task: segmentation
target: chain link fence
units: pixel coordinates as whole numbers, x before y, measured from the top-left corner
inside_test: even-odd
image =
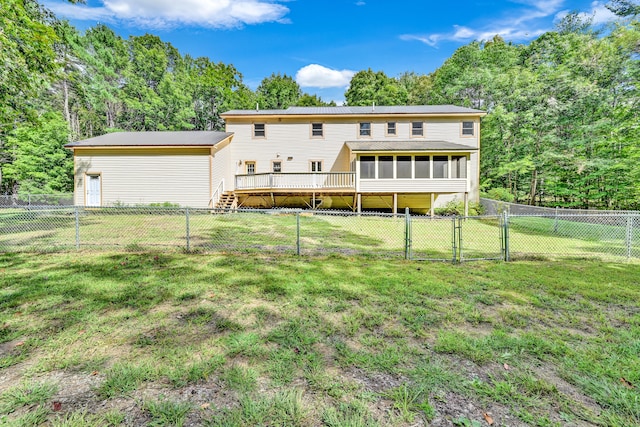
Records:
[[[595,258],[615,261],[640,259],[640,213],[594,215],[586,214],[515,215],[507,213],[474,217],[435,217],[411,215],[407,212],[399,214],[363,213],[275,209],[265,210],[236,209],[226,210],[179,208],[129,207],[95,208],[69,207],[31,207],[0,208],[0,252],[36,252],[82,250],[168,251],[234,253],[285,254],[314,256],[337,254],[420,260],[459,262],[478,260],[497,260],[551,258]]]
[[[0,195],[0,207],[12,207],[25,206],[29,207],[34,206],[73,206],[74,202],[74,197],[73,193],[63,193],[59,194],[22,194]]]

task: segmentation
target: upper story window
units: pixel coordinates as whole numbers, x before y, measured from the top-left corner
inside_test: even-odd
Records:
[[[472,121],[463,121],[462,124],[462,135],[465,136],[474,136],[474,122]]]
[[[312,123],[311,126],[311,136],[313,137],[320,138],[324,136],[323,129],[323,123]]]
[[[393,136],[397,135],[396,124],[396,122],[387,122],[387,135],[392,136]]]
[[[369,122],[363,122],[359,123],[359,136],[364,137],[370,137],[371,135],[371,123]]]
[[[253,137],[256,138],[265,138],[266,136],[266,128],[264,123],[254,123],[253,126]]]
[[[272,172],[277,173],[281,173],[282,171],[282,162],[280,161],[272,161]]]
[[[324,162],[320,161],[310,161],[310,168],[311,172],[315,172],[317,173],[322,172],[323,168],[322,163]]]
[[[422,122],[412,122],[411,125],[411,136],[415,137],[418,136],[423,136],[424,134],[424,123]]]

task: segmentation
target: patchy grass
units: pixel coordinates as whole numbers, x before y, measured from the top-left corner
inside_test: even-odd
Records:
[[[322,258],[154,253],[84,253],[72,254],[0,254],[0,424],[72,426],[77,425],[320,425],[333,426],[486,425],[485,414],[500,425],[562,426],[567,425],[627,426],[640,424],[640,265],[587,261],[450,264],[424,264],[366,258],[335,257]]]

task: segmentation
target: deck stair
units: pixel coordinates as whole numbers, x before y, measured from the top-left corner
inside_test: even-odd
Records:
[[[216,209],[230,210],[231,209],[237,208],[238,201],[235,193],[230,191],[231,192],[223,192],[215,206]]]

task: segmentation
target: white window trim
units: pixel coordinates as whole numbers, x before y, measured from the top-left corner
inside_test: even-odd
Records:
[[[324,161],[322,160],[318,160],[310,159],[309,162],[309,172],[314,173],[323,173],[324,171]],[[315,163],[319,163],[320,165],[320,171],[313,171],[312,168],[312,164]]]
[[[252,123],[252,139],[266,139],[267,137],[267,130],[266,123],[262,122],[254,122],[256,123]],[[263,125],[264,127],[264,136],[256,136],[256,132],[255,127],[257,125]]]
[[[254,160],[249,160],[244,162],[245,166],[245,173],[246,175],[250,175],[248,170],[248,166],[249,164],[253,164],[254,166],[254,170],[253,174],[256,174],[257,172],[257,162]]]
[[[385,136],[390,137],[397,137],[398,135],[398,122],[396,121],[392,121],[394,122],[386,122],[385,127]],[[392,134],[388,132],[389,128],[389,123],[394,123],[395,125],[395,133]]]
[[[409,129],[410,134],[410,138],[424,138],[426,133],[425,126],[426,128],[425,123],[424,121],[411,121],[410,124],[410,131]],[[414,132],[414,126],[413,128],[414,123],[421,123],[422,125],[422,134],[420,135],[414,135],[413,130]]]
[[[360,138],[364,139],[368,139],[373,137],[373,123],[371,122],[364,121],[362,122],[358,122],[357,125],[357,137]],[[365,123],[369,123],[369,135],[361,135],[361,125]]]
[[[476,134],[476,122],[471,120],[465,120],[460,122],[460,137],[463,138],[475,138]],[[465,134],[464,133],[464,123],[472,123],[473,125],[473,129],[472,127],[473,132],[471,135]]]
[[[325,137],[325,126],[324,122],[314,122],[310,123],[310,138],[313,139],[324,139]],[[323,134],[319,136],[313,134],[313,125],[319,125],[317,124],[321,125],[322,133]]]

